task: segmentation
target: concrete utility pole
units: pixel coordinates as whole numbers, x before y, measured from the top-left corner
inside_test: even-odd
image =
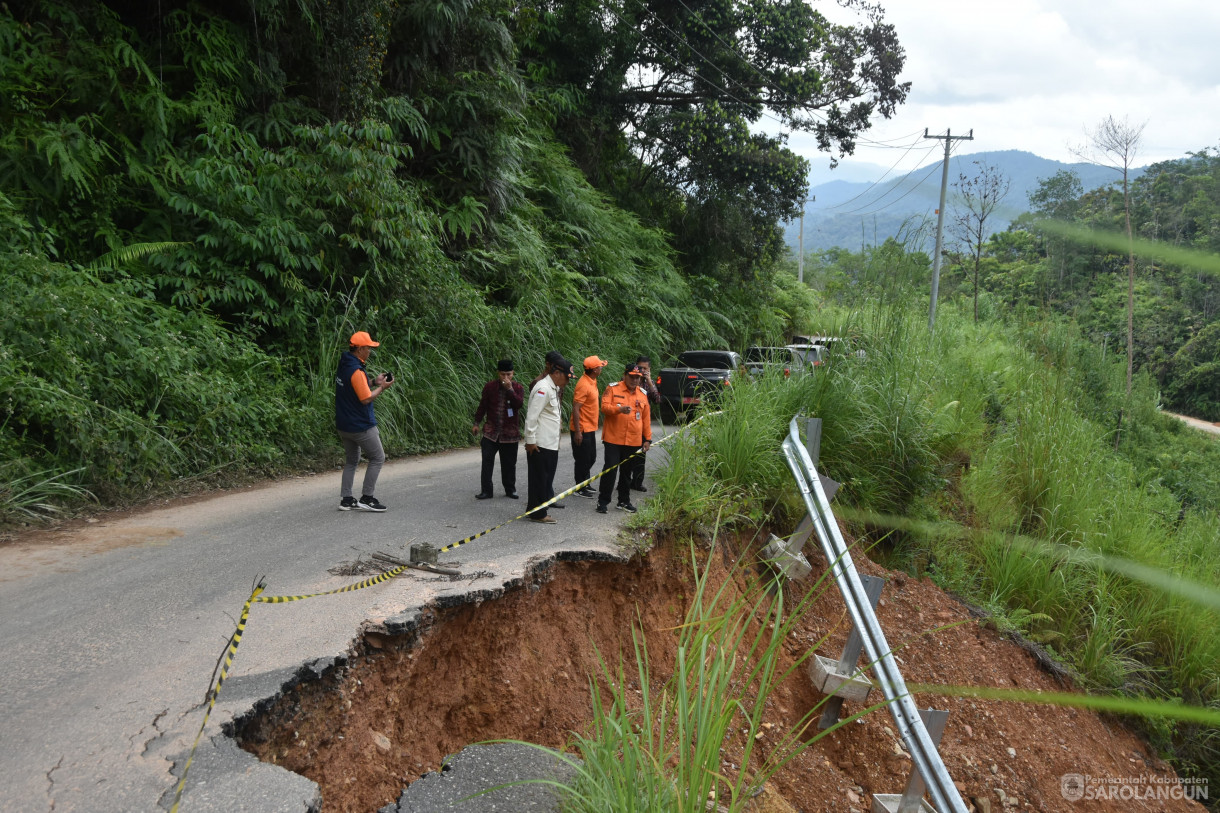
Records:
[[[966,136],[953,137],[948,129],[944,136],[930,136],[925,127],[924,139],[944,139],[945,145],[938,213],[931,293],[931,299],[929,325],[930,332],[934,330],[940,271],[943,239],[943,229],[949,162],[952,140],[973,140],[973,130]]]
[[[800,220],[800,226],[798,234],[798,282],[803,283],[803,261],[804,257],[803,244],[803,223],[805,211],[805,207],[808,203],[816,201],[816,196],[812,196],[802,201],[802,208]]]

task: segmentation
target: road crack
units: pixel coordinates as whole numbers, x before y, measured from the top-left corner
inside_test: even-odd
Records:
[[[49,798],[49,810],[54,811],[56,804],[53,795],[55,781],[52,774],[61,767],[65,757],[61,756],[58,762],[52,768],[47,771],[45,775],[48,782],[47,794]]]

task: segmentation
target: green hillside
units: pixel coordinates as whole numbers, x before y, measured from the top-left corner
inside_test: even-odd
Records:
[[[804,325],[815,299],[774,263],[783,250],[778,222],[794,213],[808,166],[778,138],[749,132],[765,109],[839,147],[903,101],[902,52],[891,27],[869,14],[856,26],[830,25],[804,3],[639,5],[605,15],[584,4],[507,4],[494,1],[264,0],[233,8],[172,1],[146,7],[86,0],[0,5],[0,377],[0,459],[11,487],[0,502],[8,519],[27,518],[86,491],[108,502],[159,493],[184,480],[227,478],[334,460],[330,377],[347,336],[360,327],[381,339],[374,369],[394,369],[399,383],[377,408],[391,453],[413,452],[464,444],[480,385],[505,355],[530,377],[552,347],[577,360],[593,352],[620,364],[642,352],[662,359],[687,346],[738,346],[755,337],[774,341]],[[727,94],[707,76],[717,59],[752,90]],[[831,48],[856,55],[822,76],[819,54]],[[640,69],[671,78],[644,92],[630,80]],[[679,28],[697,50],[676,51],[664,43]],[[748,46],[767,73],[734,56]]]

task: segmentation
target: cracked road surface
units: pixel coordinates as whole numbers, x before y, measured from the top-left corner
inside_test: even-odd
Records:
[[[58,530],[0,545],[0,644],[6,656],[0,663],[0,811],[130,811],[168,808],[189,746],[202,719],[202,704],[212,671],[257,576],[266,574],[269,594],[300,594],[329,590],[361,579],[331,576],[326,569],[375,551],[405,554],[414,541],[444,546],[524,511],[525,463],[518,464],[519,499],[477,500],[479,449],[469,449],[388,463],[379,480],[378,497],[391,508],[384,514],[337,511],[339,472],[280,481]],[[569,495],[553,526],[519,521],[442,556],[476,578],[450,582],[415,570],[366,590],[283,605],[255,605],[236,658],[191,769],[181,811],[300,811],[317,801],[318,788],[305,778],[257,761],[221,733],[221,726],[277,690],[303,667],[320,669],[346,652],[362,626],[409,619],[431,600],[496,588],[523,575],[529,562],[567,551],[619,556],[616,540],[622,513],[595,514],[593,501]],[[556,491],[574,484],[566,439],[561,446]],[[659,449],[648,457],[651,470],[663,460]]]

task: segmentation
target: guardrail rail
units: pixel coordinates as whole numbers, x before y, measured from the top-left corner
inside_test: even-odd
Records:
[[[790,422],[789,433],[783,444],[784,454],[797,482],[823,553],[830,566],[853,623],[862,636],[864,649],[900,735],[906,743],[916,769],[936,810],[941,812],[968,813],[968,809],[954,784],[900,672],[835,519],[810,454],[801,440],[796,416]]]

